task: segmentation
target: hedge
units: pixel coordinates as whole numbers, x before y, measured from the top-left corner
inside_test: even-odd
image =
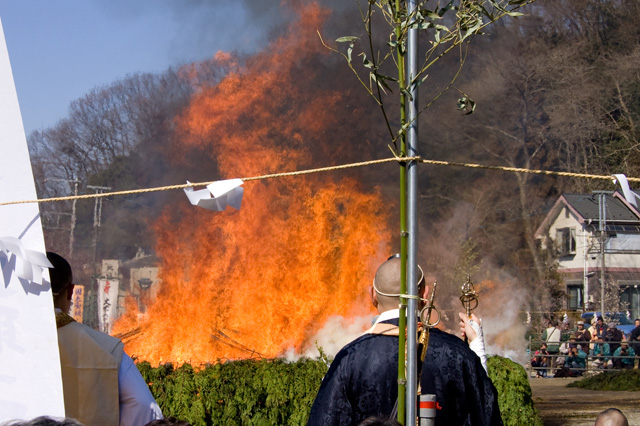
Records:
[[[140,362],[138,367],[149,386],[152,393],[165,415],[188,421],[194,426],[217,425],[305,425],[309,412],[322,379],[327,370],[327,364],[321,360],[303,359],[294,363],[276,359],[274,360],[245,360],[209,365],[197,371],[188,363],[176,368],[169,363],[153,369],[148,362]]]
[[[493,356],[488,358],[487,364],[489,376],[497,390],[500,410],[504,426],[528,425],[535,426],[541,426],[543,423],[534,406],[531,388],[529,384],[527,373],[523,366],[503,357],[497,356]]]
[[[600,373],[568,384],[568,387],[574,387],[593,390],[612,391],[640,391],[640,370],[634,369],[630,370],[609,371]]]
[[[165,415],[188,421],[194,426],[224,425],[229,426],[244,426],[305,425],[313,402],[323,377],[327,370],[327,361],[325,357],[313,360],[304,358],[296,362],[288,362],[282,359],[233,361],[206,366],[197,370],[187,363],[175,369],[170,363],[153,368],[148,362],[139,362],[138,367]],[[500,408],[505,426],[524,424],[538,425],[533,403],[525,369],[506,358],[493,356],[488,362],[490,376],[498,391]]]

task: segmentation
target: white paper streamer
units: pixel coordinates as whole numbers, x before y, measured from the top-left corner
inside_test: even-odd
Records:
[[[33,250],[25,249],[22,242],[19,238],[5,236],[7,237],[0,237],[0,251],[6,255],[7,261],[3,266],[3,270],[12,266],[11,258],[12,254],[16,259],[14,271],[19,278],[38,284],[42,284],[42,278],[44,269],[53,267],[44,253],[38,252]]]
[[[183,189],[192,205],[196,205],[203,208],[214,211],[224,211],[227,205],[236,209],[240,209],[244,189],[240,186],[244,183],[241,179],[232,179],[228,180],[217,181],[207,185],[206,189],[199,190],[195,190],[191,187]],[[187,181],[188,185],[191,182]]]
[[[628,202],[635,207],[638,208],[638,200],[640,200],[640,196],[638,194],[631,190],[627,179],[624,174],[616,174],[612,176],[614,184],[619,183],[622,190],[624,196],[627,201]]]

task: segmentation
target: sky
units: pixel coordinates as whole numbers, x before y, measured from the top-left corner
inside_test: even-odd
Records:
[[[262,0],[258,1],[186,0],[0,0],[0,17],[8,50],[26,134],[52,126],[67,115],[70,103],[96,88],[105,87],[118,80],[136,73],[158,73],[172,67],[212,57],[219,50],[252,53],[263,47],[268,33],[281,18],[277,7],[278,1]]]

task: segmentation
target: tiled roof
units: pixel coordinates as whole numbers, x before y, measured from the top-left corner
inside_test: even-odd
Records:
[[[569,205],[586,220],[599,220],[599,194],[562,194]],[[609,194],[605,194],[606,214],[606,222],[640,223],[640,220],[632,210],[619,199]]]

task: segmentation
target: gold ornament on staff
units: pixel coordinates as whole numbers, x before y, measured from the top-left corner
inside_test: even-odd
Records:
[[[465,309],[467,317],[471,319],[471,312],[478,307],[478,295],[471,280],[468,274],[466,282],[462,285],[461,289],[462,295],[460,296],[460,300],[462,304]],[[465,334],[465,342],[468,342],[468,339]]]
[[[435,294],[437,286],[437,282],[434,282],[428,301],[420,314],[423,328],[419,338],[418,343],[422,345],[422,349],[420,355],[420,362],[424,361],[428,345],[429,335],[429,330],[437,325],[440,321],[440,313],[434,305]],[[437,320],[432,323],[428,322],[431,320],[431,315],[434,310],[437,315]]]

